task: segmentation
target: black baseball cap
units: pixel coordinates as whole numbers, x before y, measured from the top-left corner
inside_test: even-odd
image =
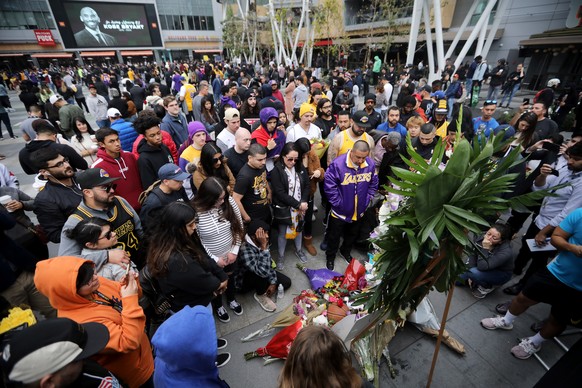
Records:
[[[106,346],[110,337],[109,332],[105,325],[94,322],[80,324],[68,318],[56,318],[42,321],[21,331],[15,332],[8,340],[2,352],[1,361],[7,376],[10,381],[28,384],[39,380],[48,374],[53,373],[76,361],[85,359],[99,352]]]
[[[90,168],[82,172],[76,173],[76,180],[79,185],[82,189],[90,189],[94,187],[99,186],[105,185],[119,179],[118,177],[110,177],[107,171],[97,168]]]
[[[371,127],[371,123],[370,123],[368,114],[365,111],[361,110],[362,111],[357,111],[353,116],[352,118],[355,124],[363,128],[369,128]]]

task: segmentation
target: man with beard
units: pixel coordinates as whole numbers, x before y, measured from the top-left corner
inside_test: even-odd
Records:
[[[82,194],[77,185],[74,176],[74,171],[69,163],[68,159],[53,148],[45,147],[34,152],[31,157],[37,167],[38,173],[47,180],[46,184],[36,197],[34,201],[34,211],[40,224],[50,241],[56,243],[60,242],[62,228],[70,214],[72,214],[82,199]]]
[[[332,103],[328,98],[323,98],[318,101],[316,112],[317,118],[313,124],[320,128],[322,132],[322,138],[327,138],[336,125],[336,121],[332,113]]]
[[[370,130],[375,129],[381,124],[382,120],[381,115],[377,112],[376,112],[374,108],[376,104],[376,95],[372,93],[365,94],[364,107],[364,111],[367,117],[369,118]]]
[[[120,178],[111,178],[105,170],[97,168],[91,168],[77,175],[77,181],[82,191],[82,200],[74,212],[68,218],[62,230],[58,256],[77,256],[92,260],[98,265],[103,262],[107,262],[122,265],[128,265],[130,260],[136,261],[140,241],[143,236],[143,232],[140,220],[137,213],[125,199],[115,195],[115,190],[117,186],[114,182]],[[118,240],[117,249],[105,250],[95,250],[88,254],[82,254],[83,246],[67,236],[66,230],[73,230],[79,222],[94,217],[106,220],[111,224],[111,232],[115,232]]]
[[[349,127],[338,134],[334,137],[328,149],[328,155],[327,162],[329,166],[333,160],[351,150],[356,142],[360,140],[366,141],[369,145],[370,149],[374,149],[374,141],[371,135],[370,135],[365,131],[370,128],[370,121],[365,111],[357,111],[354,115],[352,119],[350,119],[350,127]]]
[[[381,124],[377,127],[377,131],[379,131],[387,133],[392,132],[399,132],[404,139],[407,135],[407,131],[405,126],[401,124],[400,116],[400,112],[399,108],[395,106],[391,106],[388,110],[387,116],[387,122]]]

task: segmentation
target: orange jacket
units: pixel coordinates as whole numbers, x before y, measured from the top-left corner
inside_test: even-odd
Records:
[[[58,316],[69,318],[79,323],[96,322],[104,324],[109,330],[110,338],[105,348],[94,357],[96,361],[131,387],[138,387],[145,383],[152,375],[154,370],[154,365],[151,346],[145,332],[145,315],[138,303],[138,294],[122,298],[120,292],[121,284],[111,280],[99,277],[100,284],[99,291],[109,298],[116,298],[122,301],[123,309],[121,313],[109,306],[95,303],[78,295],[76,291],[76,281],[79,268],[86,260],[76,257],[64,256],[38,262],[35,275],[35,284],[38,290],[49,298],[51,305],[58,310]]]

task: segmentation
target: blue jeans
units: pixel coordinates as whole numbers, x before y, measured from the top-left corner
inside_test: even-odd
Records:
[[[512,99],[517,91],[520,87],[520,86],[519,82],[518,84],[514,85],[512,89],[511,89],[509,93],[505,93],[501,101],[500,106],[503,106],[504,104],[505,99],[508,97],[507,107],[508,106],[509,106],[511,102]]]
[[[0,121],[5,125],[10,137],[14,137],[14,135],[11,124],[9,116],[9,114],[5,112],[4,113],[0,113]],[[1,129],[1,124],[0,126],[0,138],[2,138],[3,137]]]
[[[450,121],[452,116],[453,106],[456,100],[456,98],[455,97],[451,97],[447,99],[447,106],[448,110],[447,119],[448,120]]]
[[[480,271],[477,267],[473,267],[464,273],[459,276],[463,280],[471,279],[476,285],[481,285],[482,287],[489,288],[500,285],[505,283],[511,279],[512,271],[489,270],[491,271]]]
[[[492,86],[490,85],[488,90],[488,94],[486,100],[497,100],[497,97],[500,90],[501,89],[501,85],[497,86]]]

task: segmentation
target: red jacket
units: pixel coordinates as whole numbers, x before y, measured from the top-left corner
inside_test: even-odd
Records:
[[[165,131],[161,131],[162,135],[162,143],[166,145],[170,151],[175,164],[178,164],[179,161],[178,156],[178,152],[174,141],[169,133]],[[140,142],[144,137],[143,135],[139,135],[133,144],[132,152],[136,159],[137,160],[140,156],[137,150],[138,146]]]
[[[117,186],[115,193],[127,200],[138,213],[141,207],[138,200],[140,194],[143,190],[136,157],[131,152],[121,151],[120,158],[115,159],[108,155],[104,149],[100,148],[97,153],[98,159],[90,166],[93,168],[100,168],[106,171],[112,177],[116,177],[121,178],[114,182]]]

